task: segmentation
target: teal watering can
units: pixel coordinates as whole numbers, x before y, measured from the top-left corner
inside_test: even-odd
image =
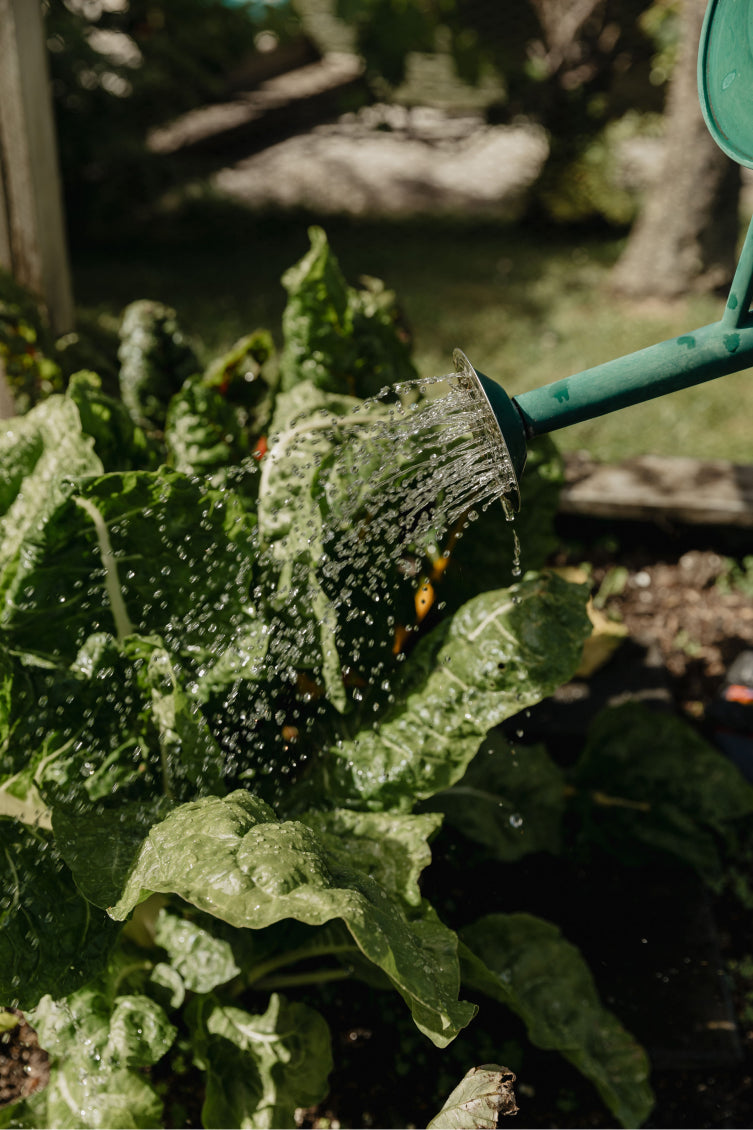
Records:
[[[454,356],[457,374],[475,383],[477,395],[484,395],[501,431],[501,438],[516,479],[522,474],[526,460],[526,443],[529,438],[753,366],[753,224],[751,220],[722,318],[717,322],[511,398],[497,383],[474,369],[459,349]],[[753,169],[753,0],[710,0],[702,31],[698,61],[699,96],[705,121],[716,143],[738,163]]]

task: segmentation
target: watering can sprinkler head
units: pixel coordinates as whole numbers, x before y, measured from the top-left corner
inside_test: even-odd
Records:
[[[458,378],[474,399],[486,409],[482,414],[484,435],[508,472],[500,475],[500,493],[513,508],[520,506],[517,482],[525,466],[527,439],[753,366],[753,224],[751,220],[721,321],[510,398],[496,382],[474,369],[458,349],[454,355]],[[725,153],[739,163],[753,169],[753,0],[709,0],[700,41],[698,60],[698,89],[702,112],[711,135]]]
[[[520,495],[518,482],[526,463],[527,454],[525,430],[522,419],[513,402],[500,385],[474,368],[461,350],[457,348],[453,354],[456,376],[467,393],[481,408],[483,438],[490,447],[500,467],[500,493],[516,512],[520,507]]]

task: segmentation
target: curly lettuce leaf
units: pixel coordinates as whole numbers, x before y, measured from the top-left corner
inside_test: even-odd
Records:
[[[521,914],[490,914],[461,931],[461,964],[464,984],[511,1008],[524,1022],[530,1039],[537,1047],[562,1053],[596,1088],[613,1115],[626,1127],[641,1126],[653,1107],[653,1096],[648,1082],[650,1066],[645,1052],[600,1001],[593,979],[578,949],[565,940],[556,926],[537,917]]]
[[[589,628],[583,591],[553,575],[535,575],[510,588],[484,593],[474,598],[420,641],[406,663],[404,681],[394,687],[394,701],[375,727],[370,726],[328,748],[314,786],[335,805],[404,810],[459,781],[488,731],[506,718],[544,698],[575,672]]]
[[[181,806],[151,830],[132,869],[120,899],[110,912],[116,920],[122,920],[151,893],[172,893],[229,924],[259,930],[289,917],[309,925],[322,925],[336,918],[342,918],[364,956],[384,971],[410,1007],[417,1026],[438,1046],[446,1046],[474,1016],[474,1007],[457,999],[459,983],[455,935],[438,921],[427,907],[409,919],[398,901],[373,878],[347,862],[347,853],[330,851],[313,830],[300,821],[278,821],[268,805],[240,790],[224,798],[206,798]]]

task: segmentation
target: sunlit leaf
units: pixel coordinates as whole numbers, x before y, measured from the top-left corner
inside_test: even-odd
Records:
[[[152,892],[172,893],[232,925],[258,930],[289,917],[313,926],[341,918],[366,957],[384,971],[409,1005],[417,1026],[439,1046],[447,1045],[474,1015],[474,1006],[458,1000],[459,978],[454,936],[427,908],[408,919],[398,900],[386,893],[375,879],[347,862],[344,853],[331,853],[314,832],[300,821],[277,821],[269,806],[240,790],[223,799],[210,797],[181,806],[149,832],[118,903],[110,912],[119,921]]]
[[[515,1076],[505,1068],[494,1064],[486,1064],[479,1067],[471,1068],[461,1082],[452,1092],[439,1113],[429,1122],[427,1130],[496,1130],[499,1114],[510,1115],[517,1112],[513,1087]]]
[[[582,589],[553,576],[536,575],[514,586],[478,595],[425,637],[405,663],[405,679],[396,688],[395,701],[376,727],[370,726],[329,748],[321,772],[320,789],[336,803],[374,808],[406,808],[459,781],[488,731],[505,719],[540,700],[574,673],[589,627]]]

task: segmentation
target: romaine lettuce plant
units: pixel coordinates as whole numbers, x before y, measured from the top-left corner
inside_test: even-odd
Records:
[[[462,826],[475,823],[461,786],[478,787],[477,754],[501,722],[549,694],[575,670],[588,629],[583,590],[550,573],[532,571],[508,585],[510,550],[502,514],[485,516],[486,532],[475,558],[472,528],[452,555],[465,564],[458,582],[416,548],[416,568],[384,576],[378,603],[355,591],[349,618],[319,569],[322,530],[338,499],[320,492],[316,468],[328,455],[312,419],[344,420],[365,395],[412,372],[409,351],[388,292],[348,288],[321,232],[313,230],[311,251],[285,278],[289,293],[280,366],[268,333],[256,333],[203,370],[164,307],[140,303],[123,320],[122,401],[105,395],[96,376],[85,372],[0,431],[0,829],[5,879],[0,900],[0,1003],[23,1010],[52,1059],[48,1087],[0,1113],[0,1126],[151,1127],[174,1119],[164,1080],[196,1077],[204,1126],[286,1127],[326,1096],[333,1054],[327,1023],[311,1003],[312,986],[347,977],[399,995],[421,1034],[441,1049],[473,1020],[479,998],[502,1002],[522,1018],[534,1043],[563,1052],[595,1085],[621,1125],[640,1125],[651,1106],[645,1054],[600,1003],[582,958],[551,924],[525,915],[484,915],[457,936],[422,895],[421,879],[445,811]],[[270,459],[269,437],[293,426],[310,459],[302,465],[283,444]],[[433,570],[444,600],[416,618],[414,596]],[[531,780],[551,799],[553,769],[533,753]],[[530,493],[546,495],[547,464],[530,473]],[[505,751],[501,745],[492,770],[504,778]],[[343,475],[338,490],[356,489]]]

